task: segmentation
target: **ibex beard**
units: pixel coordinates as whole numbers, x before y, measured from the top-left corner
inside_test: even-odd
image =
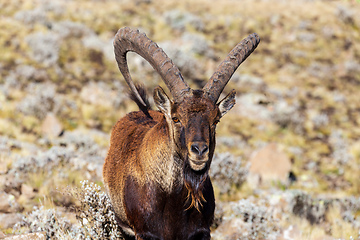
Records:
[[[114,43],[116,59],[120,70],[132,90],[131,97],[137,104],[141,111],[131,112],[117,122],[112,131],[109,151],[104,163],[103,174],[105,186],[114,208],[118,222],[126,239],[210,239],[210,228],[214,216],[215,202],[213,188],[208,174],[215,147],[215,129],[220,120],[235,104],[235,90],[232,91],[218,103],[219,96],[235,70],[258,45],[259,39],[256,34],[251,35],[236,46],[229,55],[220,65],[204,88],[199,90],[192,90],[183,79],[179,70],[160,48],[143,34],[128,28],[123,28],[117,33]],[[153,98],[158,111],[151,110],[144,88],[132,82],[127,65],[126,56],[127,51],[134,51],[146,59],[161,76],[173,97],[171,100],[161,87],[157,87],[154,91]]]

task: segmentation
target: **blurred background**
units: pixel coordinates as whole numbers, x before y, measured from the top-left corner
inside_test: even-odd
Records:
[[[0,238],[32,232],[41,232],[51,239],[83,239],[90,233],[93,239],[104,239],[100,216],[89,220],[88,211],[103,215],[105,203],[102,186],[102,165],[106,156],[111,128],[121,116],[138,108],[128,97],[128,88],[118,69],[114,58],[112,40],[118,29],[125,26],[139,29],[160,46],[176,64],[191,87],[202,88],[217,66],[238,42],[253,32],[257,32],[261,39],[260,45],[235,73],[223,93],[236,89],[238,103],[221,121],[217,130],[217,149],[211,168],[211,174],[216,194],[217,207],[212,233],[213,239],[360,239],[360,1],[350,0],[201,0],[197,1],[153,0],[92,0],[16,0],[10,1],[0,0]],[[128,54],[129,65],[134,81],[144,83],[151,97],[155,86],[163,84],[160,78],[147,62],[137,55]]]

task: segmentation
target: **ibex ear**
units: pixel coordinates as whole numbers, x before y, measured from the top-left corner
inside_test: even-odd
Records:
[[[171,118],[171,102],[169,98],[163,89],[159,86],[155,88],[154,93],[154,97],[153,95],[154,101],[159,110],[169,118]]]
[[[236,93],[235,90],[232,90],[227,96],[218,103],[218,105],[221,115],[221,117],[225,115],[235,104],[236,102],[235,97]]]

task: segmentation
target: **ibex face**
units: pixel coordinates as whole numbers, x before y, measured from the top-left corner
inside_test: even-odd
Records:
[[[154,99],[157,106],[161,112],[165,115],[175,146],[175,151],[181,159],[183,159],[189,163],[191,168],[195,171],[200,171],[209,167],[212,159],[215,147],[215,132],[216,126],[222,116],[234,106],[235,102],[235,91],[233,91],[218,104],[216,104],[201,90],[192,90],[184,96],[180,102],[172,102],[165,93],[162,88],[158,87],[154,93]]]

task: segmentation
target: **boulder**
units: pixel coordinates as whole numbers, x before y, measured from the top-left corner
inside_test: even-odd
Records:
[[[14,196],[10,194],[5,193],[0,191],[0,213],[12,213],[17,212],[20,208],[19,204],[16,201]]]
[[[33,199],[36,195],[33,188],[31,186],[24,184],[22,184],[21,189],[21,196],[23,196],[27,199]]]
[[[12,197],[18,198],[20,195],[21,185],[23,182],[24,181],[20,175],[15,172],[10,173],[5,175],[0,175],[0,189],[6,192],[7,194],[12,195]],[[2,192],[2,191],[0,191],[0,198],[1,200]],[[14,161],[13,164],[12,166],[14,166]],[[1,209],[0,211],[1,213]]]
[[[6,173],[8,169],[8,165],[7,160],[6,162],[3,158],[0,162],[0,174],[4,174]]]
[[[252,188],[257,188],[260,186],[271,186],[280,183],[286,185],[290,184],[289,177],[291,174],[291,170],[292,164],[290,158],[282,151],[278,145],[274,143],[271,143],[254,153],[253,153],[249,161],[251,165],[250,166],[249,173],[247,179],[247,181]]]
[[[0,229],[4,229],[13,228],[15,224],[21,221],[23,217],[22,214],[16,213],[0,213]]]
[[[57,137],[62,133],[63,129],[62,125],[55,115],[53,113],[49,112],[46,116],[43,122],[42,123],[41,128],[43,136],[48,138],[52,139]]]

